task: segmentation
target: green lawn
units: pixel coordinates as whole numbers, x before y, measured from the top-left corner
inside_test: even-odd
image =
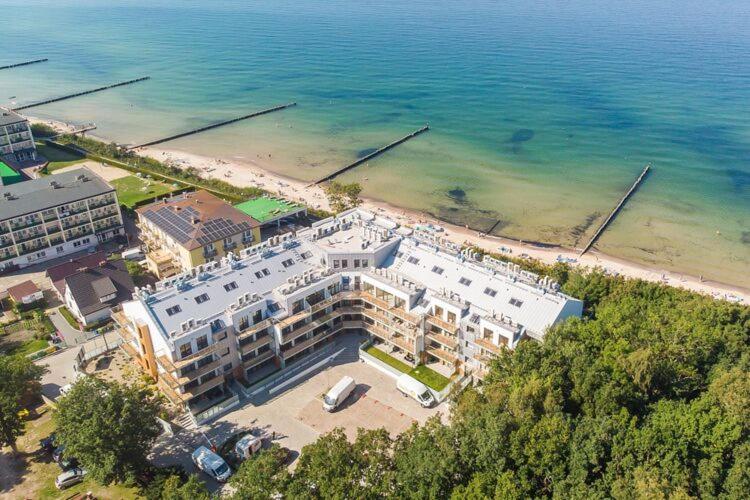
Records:
[[[373,345],[365,348],[365,352],[394,368],[404,373],[408,374],[413,378],[421,382],[436,391],[440,391],[446,387],[450,381],[450,379],[423,365],[419,365],[413,368],[407,364],[387,354]]]
[[[171,185],[151,179],[142,179],[134,175],[121,178],[110,182],[116,189],[119,201],[123,205],[127,207],[132,208],[136,203],[163,195],[175,190]]]
[[[409,375],[413,378],[419,381],[436,391],[441,391],[447,386],[450,381],[450,379],[423,365],[418,365],[409,372]]]
[[[32,339],[23,342],[8,351],[6,354],[11,355],[19,354],[24,355],[28,355],[36,352],[46,348],[49,346],[48,340]]]
[[[71,153],[43,144],[37,143],[36,146],[38,152],[50,162],[47,169],[48,173],[51,173],[58,169],[59,169],[86,161],[86,157]]]
[[[61,306],[58,311],[64,318],[69,324],[73,329],[79,330],[80,328],[78,321],[75,317],[65,306]]]

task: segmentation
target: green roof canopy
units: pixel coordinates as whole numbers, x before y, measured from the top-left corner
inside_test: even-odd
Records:
[[[252,199],[235,205],[235,208],[248,215],[263,224],[275,221],[283,218],[289,216],[306,211],[305,207],[299,204],[282,199],[263,196],[258,198]]]
[[[23,181],[22,175],[0,160],[0,178],[2,181],[1,185],[8,185],[16,183]]]

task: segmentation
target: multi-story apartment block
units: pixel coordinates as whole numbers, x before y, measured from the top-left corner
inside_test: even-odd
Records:
[[[582,315],[582,302],[562,294],[555,283],[519,269],[516,265],[480,257],[423,232],[415,232],[363,210],[353,210],[323,221],[299,233],[279,236],[213,263],[206,264],[149,288],[136,290],[133,301],[123,303],[122,311],[116,315],[126,350],[150,373],[173,402],[187,407],[195,415],[232,397],[226,381],[239,377],[251,383],[269,372],[303,358],[339,333],[348,330],[363,333],[414,362],[447,364],[451,371],[483,378],[489,360],[504,348],[514,348],[523,337],[542,338],[547,327],[567,317]]]
[[[76,170],[0,187],[0,271],[7,271],[83,250],[124,233],[123,222],[115,189],[85,167]]]
[[[197,191],[165,199],[141,208],[137,209],[141,237],[147,247],[147,261],[149,269],[160,279],[166,278],[208,262],[222,258],[231,252],[237,252],[261,241],[260,225],[256,220],[206,191]]]
[[[6,108],[0,108],[0,159],[18,162],[36,159],[36,149],[33,136],[27,119],[16,113]]]

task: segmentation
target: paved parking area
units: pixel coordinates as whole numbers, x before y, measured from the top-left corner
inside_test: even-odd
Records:
[[[432,409],[423,408],[415,401],[396,391],[396,378],[358,360],[358,349],[360,338],[353,334],[347,334],[318,353],[314,353],[267,386],[250,400],[245,397],[242,406],[197,429],[180,431],[174,436],[162,436],[154,451],[154,460],[161,465],[179,463],[192,471],[190,454],[194,448],[209,439],[218,446],[236,432],[252,429],[270,438],[275,435],[275,443],[297,452],[323,434],[341,426],[350,438],[355,437],[358,428],[385,428],[394,436],[408,428],[414,422],[423,423],[431,416],[441,412],[443,420],[447,418],[448,408],[446,402]],[[322,395],[345,375],[353,377],[357,384],[356,392],[337,411],[329,413],[322,409]]]

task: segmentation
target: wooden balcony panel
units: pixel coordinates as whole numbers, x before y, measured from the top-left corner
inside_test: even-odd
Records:
[[[176,379],[179,385],[183,385],[220,367],[222,363],[222,359],[216,359],[210,363],[193,371],[183,375]]]
[[[240,351],[243,355],[253,351],[260,347],[268,344],[271,340],[271,335],[266,334],[261,337],[250,343],[240,347]]]
[[[332,312],[302,326],[288,333],[283,335],[282,340],[283,344],[295,339],[316,328],[325,324],[329,321],[343,314],[340,308]]]
[[[342,325],[338,325],[338,326],[328,331],[322,332],[317,335],[305,340],[290,348],[285,351],[282,351],[282,355],[287,359],[292,356],[321,341],[331,336],[336,333],[342,329]]]
[[[236,336],[238,340],[241,340],[273,325],[273,321],[270,317],[256,324],[250,326],[244,330],[240,331]]]
[[[205,356],[213,353],[217,351],[222,346],[222,342],[216,342],[184,358],[179,360],[175,360],[172,362],[175,367],[180,368]]]
[[[157,357],[157,362],[165,371],[170,372],[174,372],[178,369],[166,355],[162,355]]]
[[[449,333],[454,334],[458,331],[459,327],[456,325],[448,322],[436,316],[432,315],[427,315],[426,319],[428,323],[436,326]]]
[[[426,337],[430,340],[432,340],[446,347],[450,350],[454,350],[459,346],[458,342],[455,338],[437,333],[431,332],[426,334]]]
[[[274,357],[275,353],[271,350],[269,350],[257,356],[247,360],[242,363],[244,369],[248,369]]]
[[[161,391],[173,404],[182,406],[183,399],[160,377],[157,382],[157,386]]]
[[[210,380],[188,390],[181,394],[183,400],[186,401],[192,398],[204,393],[213,388],[223,384],[224,383],[224,379],[223,375],[218,375]]]
[[[495,354],[501,354],[503,347],[498,346],[487,340],[482,338],[478,338],[474,340],[474,343],[483,348]]]
[[[426,350],[427,353],[441,360],[451,364],[456,364],[459,358],[455,355],[442,348],[438,348],[428,347]]]

